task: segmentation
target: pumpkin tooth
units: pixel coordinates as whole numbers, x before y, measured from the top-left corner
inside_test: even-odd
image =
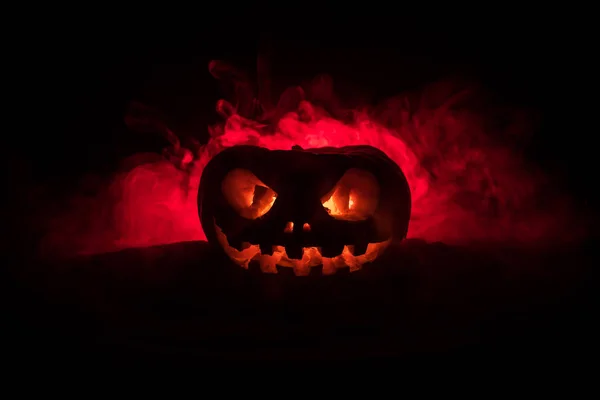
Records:
[[[322,270],[322,274],[325,275],[330,275],[335,274],[337,270],[335,262],[335,260],[331,258],[323,258]]]
[[[260,268],[263,273],[278,273],[277,268],[277,263],[281,257],[282,256],[276,257],[278,256],[266,255],[261,255],[260,257],[259,255],[259,260]]]

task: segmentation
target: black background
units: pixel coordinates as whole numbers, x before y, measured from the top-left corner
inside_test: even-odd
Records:
[[[531,13],[498,12],[495,16],[481,14],[459,17],[426,17],[421,13],[380,16],[368,11],[360,18],[355,12],[348,17],[322,12],[306,17],[289,12],[268,14],[254,9],[224,14],[217,10],[201,11],[196,22],[151,14],[147,17],[116,16],[55,21],[54,29],[41,31],[32,37],[21,37],[29,46],[10,62],[20,74],[8,87],[24,88],[16,108],[26,128],[10,136],[9,140],[17,139],[16,152],[34,161],[37,175],[76,174],[99,166],[149,145],[144,140],[124,132],[123,116],[129,101],[136,99],[161,107],[173,129],[183,135],[192,134],[206,140],[206,125],[215,120],[214,105],[220,94],[217,82],[208,72],[207,63],[213,59],[227,60],[248,70],[255,68],[257,51],[263,38],[269,39],[273,48],[273,78],[282,85],[294,84],[323,72],[331,74],[337,87],[356,92],[374,101],[452,75],[475,77],[510,102],[524,104],[541,110],[545,116],[543,129],[536,133],[532,145],[539,160],[564,171],[579,182],[589,167],[593,137],[590,127],[594,83],[592,57],[589,51],[591,27],[579,15],[563,13],[560,23],[549,17],[533,18]],[[20,45],[15,39],[10,47]],[[558,19],[559,12],[549,13]]]
[[[525,105],[541,111],[544,123],[531,142],[530,155],[557,177],[557,184],[566,185],[583,203],[591,205],[598,199],[592,183],[595,170],[593,83],[588,25],[579,17],[556,13],[544,18],[515,11],[476,13],[461,17],[434,18],[420,12],[418,20],[407,10],[401,17],[388,11],[386,17],[355,14],[330,18],[315,10],[305,17],[296,15],[293,6],[285,12],[239,10],[239,14],[204,9],[183,20],[169,15],[110,12],[76,12],[77,18],[54,19],[47,28],[27,31],[25,22],[22,35],[14,34],[8,47],[17,51],[9,63],[15,71],[5,77],[7,88],[16,89],[13,133],[6,135],[5,151],[10,183],[15,187],[48,183],[67,188],[87,172],[110,174],[122,157],[141,151],[159,151],[166,143],[160,138],[137,135],[126,130],[122,118],[131,99],[159,106],[171,127],[182,134],[207,139],[206,126],[216,120],[214,106],[220,95],[218,85],[208,72],[207,63],[213,59],[228,60],[251,70],[255,65],[258,46],[262,38],[270,38],[274,51],[274,78],[289,85],[322,72],[330,73],[335,81],[375,100],[454,74],[476,77],[508,102]],[[559,325],[562,317],[591,299],[589,281],[581,298],[567,306],[558,304],[556,314],[544,317]],[[48,314],[34,301],[12,309],[19,316]],[[12,263],[19,268],[39,268],[30,261]],[[10,293],[21,293],[29,274]],[[54,342],[41,340],[36,349]],[[22,326],[40,328],[37,321]],[[15,324],[18,337],[23,336]]]

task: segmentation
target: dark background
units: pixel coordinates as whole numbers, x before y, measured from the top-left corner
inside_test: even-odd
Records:
[[[559,23],[551,18],[534,18],[531,13],[498,12],[495,16],[430,18],[416,12],[382,17],[366,10],[361,19],[355,12],[348,17],[328,17],[325,10],[308,18],[288,12],[268,17],[257,10],[248,9],[237,13],[201,12],[197,23],[173,18],[117,16],[66,21],[58,19],[54,27],[25,40],[31,45],[10,63],[20,72],[18,84],[24,87],[18,103],[26,128],[9,137],[21,159],[33,160],[36,176],[70,175],[107,165],[126,154],[157,145],[124,130],[123,116],[129,101],[136,99],[158,106],[165,114],[168,124],[181,135],[193,134],[206,140],[206,125],[215,120],[214,105],[220,94],[218,84],[208,72],[207,63],[213,59],[227,60],[250,71],[255,67],[258,48],[263,38],[269,39],[273,49],[273,78],[283,86],[297,83],[323,72],[331,74],[338,90],[361,95],[374,101],[452,75],[472,77],[483,82],[510,103],[524,104],[542,111],[544,124],[531,143],[536,158],[585,187],[583,176],[591,166],[593,134],[589,127],[594,91],[589,36],[592,28],[578,15],[553,11],[549,15],[562,18]]]
[[[178,133],[207,139],[206,126],[217,119],[213,106],[220,95],[218,83],[207,73],[209,60],[224,59],[251,70],[255,65],[258,46],[265,37],[271,41],[274,52],[274,79],[289,85],[323,72],[329,73],[342,88],[375,100],[452,75],[475,77],[507,102],[526,106],[541,112],[543,123],[530,142],[528,154],[556,177],[557,184],[564,186],[591,209],[598,199],[592,181],[595,170],[594,123],[591,98],[595,97],[588,41],[588,25],[558,12],[560,20],[535,16],[508,17],[500,14],[463,18],[413,19],[408,11],[405,16],[329,18],[315,13],[306,18],[294,18],[291,10],[274,17],[256,10],[237,14],[201,11],[196,20],[184,21],[164,15],[109,18],[99,14],[69,21],[54,20],[54,26],[38,32],[27,46],[11,45],[21,52],[10,61],[15,73],[7,77],[8,85],[17,89],[15,120],[17,127],[5,147],[10,182],[14,195],[33,185],[48,184],[68,190],[82,175],[91,172],[109,175],[123,157],[141,151],[160,151],[166,143],[160,136],[141,136],[127,130],[122,119],[131,99],[160,107],[170,127]],[[587,267],[574,268],[585,271],[570,295],[581,296],[564,304],[556,301],[544,308],[544,323],[580,325],[588,322],[581,308],[593,297]],[[15,325],[16,337],[35,337],[32,326],[44,337],[48,315],[54,315],[47,296],[26,302],[11,301],[19,322],[26,312],[33,316],[27,324]],[[72,317],[90,317],[73,303],[59,312],[54,324],[69,326]],[[20,274],[20,280],[9,293],[32,294],[26,279],[37,280],[29,274]],[[527,344],[535,342],[534,335],[544,329],[532,322],[524,336]],[[67,278],[65,286],[88,285],[92,277]],[[41,267],[31,260],[24,264],[15,260],[12,266],[39,271]],[[589,262],[588,252],[572,261],[580,266]],[[47,337],[74,338],[82,328],[78,326],[70,334]],[[56,343],[50,339],[38,341],[37,350]],[[8,220],[19,225],[18,213],[10,213]],[[578,337],[578,332],[569,332],[569,344]],[[106,288],[115,284],[104,275]],[[515,323],[511,338],[519,337]],[[95,263],[114,265],[113,259]],[[555,342],[566,338],[552,335]],[[19,210],[19,198],[13,205]]]

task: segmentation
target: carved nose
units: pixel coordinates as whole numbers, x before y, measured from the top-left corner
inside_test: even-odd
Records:
[[[294,230],[294,222],[290,221],[286,223],[284,230],[285,233],[292,233]],[[302,226],[302,230],[305,232],[310,232],[311,229],[310,224],[306,223],[305,222]]]
[[[284,230],[285,233],[291,233],[293,232],[294,224],[295,223],[291,222],[292,221],[286,223]]]

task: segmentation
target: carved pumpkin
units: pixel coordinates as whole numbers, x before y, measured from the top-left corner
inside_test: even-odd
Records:
[[[398,166],[381,151],[369,146],[352,146],[337,148],[302,149],[296,146],[291,150],[271,150],[253,146],[234,146],[219,153],[207,165],[202,175],[198,197],[200,220],[209,243],[218,244],[233,261],[246,269],[255,260],[263,272],[277,273],[278,268],[293,268],[296,275],[308,275],[312,267],[322,265],[322,274],[332,274],[342,267],[357,271],[363,265],[376,259],[391,241],[406,238],[411,208],[410,190],[404,175]]]

